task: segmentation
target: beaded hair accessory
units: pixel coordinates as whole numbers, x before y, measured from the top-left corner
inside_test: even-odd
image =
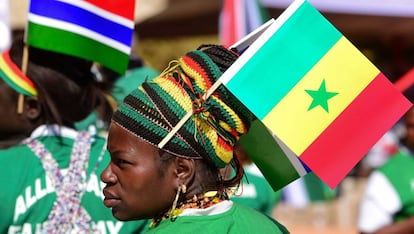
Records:
[[[12,88],[19,93],[28,96],[37,96],[37,91],[33,83],[19,68],[11,59],[10,56],[9,51],[4,51],[6,52],[1,53],[0,60],[0,77]]]

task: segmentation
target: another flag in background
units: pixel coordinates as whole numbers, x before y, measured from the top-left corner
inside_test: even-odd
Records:
[[[306,167],[296,155],[274,136],[260,120],[255,120],[251,125],[248,133],[242,136],[239,141],[245,151],[260,170],[275,192],[277,191],[299,178],[304,176],[309,172],[309,168]]]
[[[89,60],[97,62],[119,73],[124,73],[127,68],[131,48],[134,25],[134,18],[135,0],[31,0],[29,9],[28,22],[26,33],[26,42],[33,47],[49,50],[83,58]]]
[[[273,133],[281,141],[305,164],[331,188],[336,186],[385,132],[395,124],[408,109],[412,105],[372,63],[308,2],[303,0],[295,0],[288,9],[259,37],[221,77],[220,81],[252,111]]]
[[[293,181],[307,174],[307,171],[295,155],[288,153],[284,153],[280,144],[269,132],[267,128],[258,120],[251,127],[249,133],[242,137],[240,141],[242,146],[259,167],[262,173],[274,190],[277,191]],[[235,48],[240,52],[245,51],[254,40],[261,35],[273,21],[262,5],[260,0],[223,0],[219,23],[219,33],[220,43],[225,46]],[[269,171],[273,171],[273,173],[266,173]],[[276,154],[277,160],[274,159]]]
[[[243,37],[257,28],[270,18],[269,14],[267,13],[265,8],[261,4],[260,0],[222,0],[222,10],[220,15],[219,24],[219,31],[220,43],[225,46],[228,47],[235,43]]]
[[[414,68],[411,68],[411,69],[398,79],[395,83],[396,88],[402,92],[403,92],[411,88],[414,83]]]

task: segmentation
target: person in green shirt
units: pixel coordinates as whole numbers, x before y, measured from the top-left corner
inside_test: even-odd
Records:
[[[395,234],[402,233],[414,233],[414,107],[411,107],[403,117],[403,124],[405,129],[405,133],[400,141],[398,152],[391,156],[385,163],[375,170],[369,175],[365,189],[359,205],[357,221],[358,232],[362,234],[375,233],[391,233]]]
[[[282,194],[280,190],[275,192],[262,173],[255,163],[251,159],[246,152],[241,149],[241,147],[236,148],[239,158],[243,165],[243,168],[245,175],[242,180],[242,182],[238,190],[233,193],[231,197],[230,197],[232,201],[249,206],[267,215],[271,216],[275,207],[280,201],[282,197]]]
[[[148,220],[123,222],[114,218],[111,213],[103,204],[102,185],[99,180],[99,176],[109,160],[105,139],[89,133],[75,130],[74,123],[84,118],[100,104],[104,104],[103,92],[98,87],[90,70],[91,63],[74,57],[33,48],[29,48],[29,59],[26,75],[21,70],[23,41],[18,38],[14,42],[10,50],[0,54],[0,167],[0,233],[140,233],[148,228]]]
[[[196,50],[191,51],[171,63],[161,74],[150,81],[144,82],[139,88],[132,91],[114,113],[109,129],[108,142],[108,150],[111,156],[111,161],[101,175],[101,179],[105,184],[103,191],[105,204],[116,218],[123,221],[133,220],[152,219],[148,233],[289,233],[285,227],[272,218],[250,207],[233,202],[228,197],[239,185],[243,176],[243,166],[237,155],[238,138],[247,132],[254,117],[225,87],[220,86],[208,97],[204,96],[222,74],[240,56],[236,52],[217,45],[203,45]],[[222,176],[229,170],[234,170],[231,177]]]

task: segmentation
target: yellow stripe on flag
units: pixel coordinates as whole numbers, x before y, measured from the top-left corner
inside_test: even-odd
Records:
[[[11,81],[19,87],[28,92],[32,95],[36,95],[37,94],[37,90],[32,86],[28,84],[17,74],[11,69],[3,57],[0,56],[0,67],[10,80]]]
[[[362,91],[377,75],[379,71],[371,62],[343,36],[301,80],[262,120],[266,126],[268,126],[298,157],[309,146]],[[325,81],[326,91],[339,93],[328,100],[329,112],[320,106],[313,108],[308,111],[313,99],[305,90],[318,90],[324,80]]]

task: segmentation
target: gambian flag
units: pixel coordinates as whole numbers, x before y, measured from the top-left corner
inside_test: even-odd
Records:
[[[128,60],[131,48],[134,25],[134,18],[135,0],[31,0],[29,9],[28,22],[26,34],[26,42],[33,47],[44,49],[67,54],[83,58],[88,60],[97,62],[119,73],[124,73],[128,64]]]
[[[222,76],[220,80],[234,95],[240,99],[289,151],[295,155],[331,188],[335,187],[387,130],[393,126],[408,109],[412,105],[370,61],[307,1],[296,0],[250,46]]]

